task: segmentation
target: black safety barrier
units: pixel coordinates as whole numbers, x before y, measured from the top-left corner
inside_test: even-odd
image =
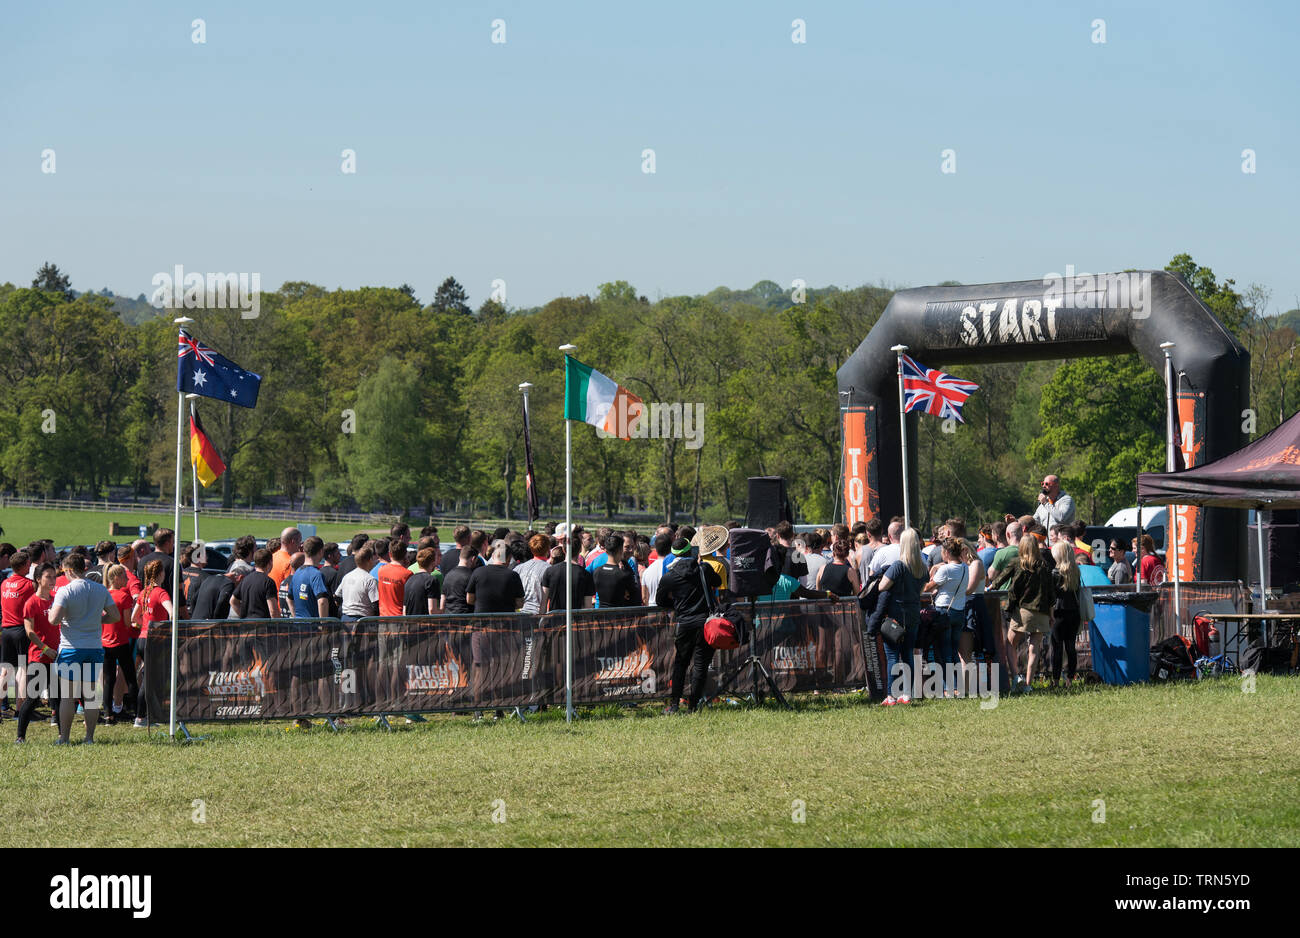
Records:
[[[524,614],[366,618],[360,620],[290,619],[181,621],[178,632],[178,720],[192,722],[463,711],[563,704],[565,693],[565,618],[562,612],[540,616]],[[743,648],[717,653],[710,674],[710,692],[722,681],[738,694],[750,688],[745,663],[752,648],[783,692],[858,688],[869,682],[862,642],[862,617],[856,603],[821,600],[740,605],[751,625],[756,610],[758,625]],[[573,693],[575,703],[592,704],[667,698],[675,653],[673,617],[657,607],[581,610],[573,615]],[[152,624],[144,653],[151,720],[166,722],[170,698],[171,624]]]

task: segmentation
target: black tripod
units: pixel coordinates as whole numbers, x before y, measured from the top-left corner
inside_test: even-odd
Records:
[[[759,619],[757,611],[757,597],[751,594],[748,598],[750,606],[752,626],[748,644],[749,653],[734,674],[725,681],[720,681],[716,696],[722,696],[731,684],[740,678],[748,664],[752,680],[752,691],[750,697],[756,706],[763,703],[763,692],[760,678],[765,682],[780,705],[789,711],[793,709],[783,694],[772,675],[763,663],[755,649],[759,625]]]

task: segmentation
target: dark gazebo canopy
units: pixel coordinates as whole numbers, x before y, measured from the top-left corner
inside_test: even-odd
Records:
[[[1181,471],[1160,473],[1150,472],[1137,475],[1138,504],[1176,504],[1230,508],[1279,509],[1300,507],[1300,412],[1271,431],[1235,452],[1203,465]]]

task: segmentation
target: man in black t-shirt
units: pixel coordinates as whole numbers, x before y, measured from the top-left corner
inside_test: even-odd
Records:
[[[436,570],[441,553],[434,547],[425,547],[418,552],[417,561],[420,571],[412,575],[406,582],[404,589],[404,615],[430,615],[440,613],[441,599],[441,574]]]
[[[443,604],[443,612],[451,614],[472,614],[474,609],[467,601],[467,587],[472,571],[471,566],[477,553],[468,542],[461,550],[459,564],[445,575],[442,586]]]
[[[640,594],[635,575],[623,558],[624,538],[619,534],[610,534],[603,545],[607,555],[605,564],[594,571],[593,577],[600,608],[628,607],[641,605]]]
[[[339,573],[339,582],[356,567],[356,554],[370,539],[368,534],[359,533],[350,540],[348,554],[341,559],[337,566]]]
[[[467,602],[472,605],[476,614],[491,613],[516,612],[522,607],[524,598],[523,584],[518,575],[507,566],[508,558],[507,544],[503,541],[497,541],[493,547],[490,560],[486,565],[473,570],[466,588]]]
[[[555,611],[562,611],[567,608],[565,590],[566,574],[565,563],[561,554],[558,564],[554,563],[543,573],[541,582],[544,600],[543,609],[548,612]],[[572,596],[574,600],[573,609],[591,608],[596,589],[592,575],[582,564],[579,556],[574,554],[572,566]]]
[[[457,525],[453,532],[453,543],[443,554],[439,563],[439,568],[444,577],[459,565],[462,550],[470,541],[470,528],[465,525]]]
[[[193,542],[183,549],[181,559],[181,567],[182,585],[181,592],[183,600],[188,607],[192,607],[197,599],[198,590],[206,576],[205,571],[205,566],[207,558],[206,551],[201,542]]]
[[[216,574],[205,577],[196,591],[191,617],[194,620],[220,620],[229,618],[231,596],[250,568],[245,561],[235,560],[224,574]]]
[[[330,616],[337,617],[339,613],[338,602],[334,594],[341,580],[339,565],[341,561],[339,546],[336,542],[327,542],[324,546],[323,559],[319,569],[326,588],[330,604]]]
[[[256,569],[243,577],[231,597],[231,606],[241,619],[261,619],[278,617],[279,613],[276,585],[269,575],[274,556],[270,550],[263,548],[255,552],[254,559]]]

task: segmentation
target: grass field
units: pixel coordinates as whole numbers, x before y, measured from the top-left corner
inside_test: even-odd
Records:
[[[39,537],[51,538],[57,545],[92,544],[109,537],[111,523],[134,525],[157,523],[170,528],[174,520],[172,513],[143,512],[138,514],[113,512],[87,512],[22,508],[6,508],[0,511],[0,525],[4,530],[3,540],[22,546]],[[207,517],[200,514],[200,532],[205,540],[217,540],[251,534],[261,537],[277,536],[290,522],[252,518]],[[345,544],[356,533],[363,531],[373,534],[387,534],[387,528],[345,524],[322,524],[317,526],[317,534],[327,541],[332,540]],[[193,514],[184,511],[182,515],[181,539],[187,541],[193,537]],[[450,544],[450,527],[441,535]],[[125,538],[119,536],[113,539],[121,543]],[[417,533],[420,524],[413,526]]]
[[[31,845],[84,846],[683,845],[843,845],[1294,846],[1300,843],[1300,749],[1294,742],[1300,715],[1300,679],[1260,676],[1252,694],[1235,678],[1178,686],[1095,687],[1005,700],[985,711],[974,701],[936,701],[885,710],[848,695],[802,700],[798,712],[724,710],[662,718],[656,708],[596,710],[567,728],[558,713],[477,725],[462,717],[439,717],[389,733],[360,720],[336,735],[320,725],[307,733],[286,733],[283,723],[193,728],[211,738],[185,746],[126,726],[100,727],[100,746],[53,747],[51,727],[32,725],[27,746],[0,746],[0,774],[21,781],[26,797],[0,800],[0,827]],[[14,723],[5,721],[0,734],[12,741]]]

